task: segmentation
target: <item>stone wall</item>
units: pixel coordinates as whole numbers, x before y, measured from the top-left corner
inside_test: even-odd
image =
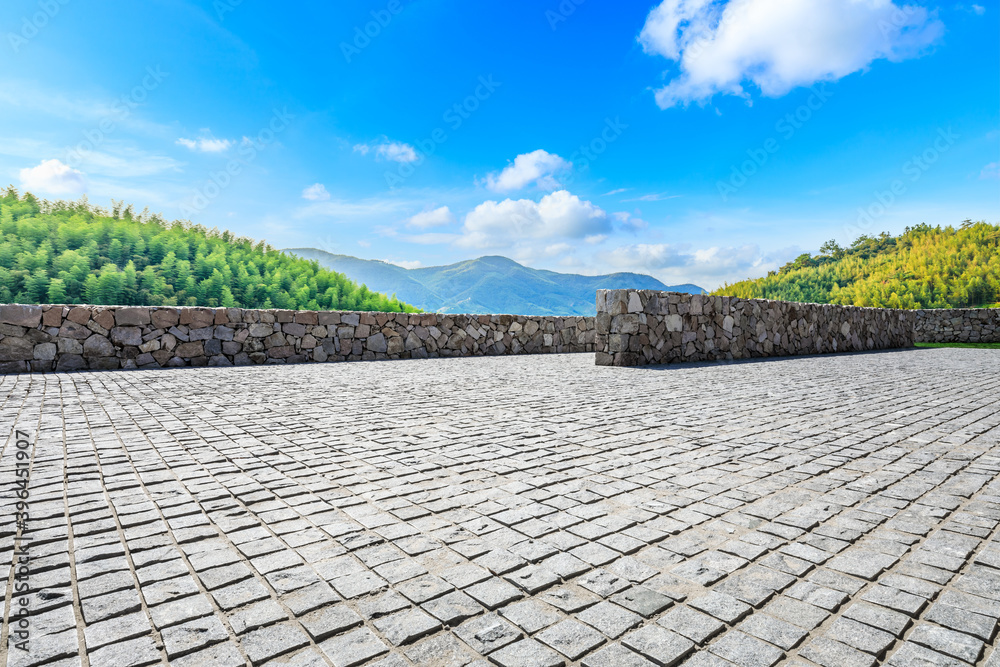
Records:
[[[1000,309],[956,309],[922,310],[916,311],[915,336],[917,342],[937,342],[1000,343]]]
[[[857,351],[909,347],[914,343],[914,311],[837,306],[650,291],[602,290],[597,292],[597,315],[596,364],[622,366]]]
[[[215,366],[438,357],[573,352],[594,352],[594,317],[537,317],[502,315],[457,315],[350,312],[149,307],[1,305],[0,310],[0,373],[191,366]]]

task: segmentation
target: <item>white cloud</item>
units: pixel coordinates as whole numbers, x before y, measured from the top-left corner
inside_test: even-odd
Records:
[[[941,36],[945,27],[924,8],[910,5],[898,6],[891,0],[730,0],[724,3],[713,0],[663,0],[649,15],[638,39],[647,53],[660,55],[678,63],[679,74],[655,94],[660,108],[706,101],[718,93],[750,97],[743,85],[753,83],[765,96],[779,96],[798,86],[808,86],[820,81],[832,81],[868,67],[876,59],[898,61],[917,55]]]
[[[642,219],[627,212],[617,212],[613,214],[618,227],[623,231],[634,234],[649,227],[649,223]]]
[[[539,149],[529,153],[518,155],[513,162],[498,173],[495,172],[487,176],[486,184],[489,189],[498,192],[510,192],[521,189],[533,182],[542,188],[551,190],[560,187],[554,174],[571,168],[572,164],[555,154],[551,154],[544,150]]]
[[[681,197],[681,195],[670,195],[666,193],[651,193],[634,198],[622,200],[620,201],[627,202],[641,201],[646,202],[654,202],[667,200]]]
[[[376,146],[376,156],[379,158],[402,163],[407,163],[416,161],[418,156],[414,148],[408,144],[400,142],[387,142]]]
[[[795,247],[766,252],[753,243],[739,246],[692,249],[688,244],[633,244],[616,248],[600,257],[604,262],[619,269],[648,273],[669,284],[693,283],[710,290],[725,282],[734,282],[748,277],[764,275],[767,271],[776,269],[802,252]]]
[[[984,15],[986,10],[985,7],[977,4],[973,4],[967,8],[962,5],[958,5],[958,8],[965,9],[968,11],[977,15]]]
[[[1000,179],[1000,162],[992,162],[984,166],[980,173],[980,179],[985,180],[993,180]]]
[[[353,151],[359,153],[363,155],[367,155],[371,148],[366,144],[357,144],[353,146]]]
[[[629,189],[627,188],[617,188],[619,189],[614,189],[608,192],[603,194],[602,196],[609,196],[619,194],[627,191]]]
[[[459,246],[477,248],[493,248],[510,247],[525,240],[556,238],[582,238],[611,231],[611,225],[607,214],[589,201],[583,201],[563,189],[546,195],[537,203],[528,199],[496,201],[486,201],[467,214],[463,228],[463,236],[456,242]]]
[[[219,139],[212,137],[201,137],[196,139],[178,138],[176,143],[187,148],[192,151],[208,153],[217,153],[226,151],[236,143],[227,139]]]
[[[447,225],[455,221],[455,217],[447,206],[443,206],[435,209],[424,211],[413,216],[407,221],[407,226],[412,228],[423,229]]]
[[[332,197],[323,184],[319,183],[316,183],[304,189],[302,193],[302,198],[312,201],[327,201]]]
[[[67,165],[56,159],[44,160],[38,165],[34,167],[21,169],[19,174],[22,186],[25,190],[51,194],[83,194],[87,190],[85,176],[82,172]]]

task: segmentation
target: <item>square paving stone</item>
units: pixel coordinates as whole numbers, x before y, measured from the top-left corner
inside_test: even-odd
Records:
[[[454,589],[451,585],[439,578],[432,575],[424,575],[393,586],[395,590],[416,604],[420,604],[424,602],[441,596]],[[471,594],[471,588],[467,592]]]
[[[667,596],[642,586],[635,586],[629,589],[611,596],[611,601],[647,618],[654,616],[673,604],[673,600]]]
[[[694,610],[686,606],[680,606],[663,615],[656,623],[699,644],[703,644],[723,630],[725,626],[722,622],[713,617]]]
[[[463,667],[473,661],[473,657],[467,648],[451,634],[443,633],[420,641],[405,650],[406,657],[417,667]],[[401,666],[407,663],[401,662]]]
[[[861,599],[914,617],[926,606],[927,601],[923,598],[893,588],[877,585],[862,594]]]
[[[639,615],[610,602],[604,601],[573,615],[579,620],[595,628],[608,637],[616,639],[629,630],[639,626],[643,622],[643,618]]]
[[[246,667],[246,660],[235,644],[231,642],[225,642],[170,661],[170,667]]]
[[[740,667],[772,667],[784,658],[784,652],[772,645],[737,630],[732,630],[724,635],[709,646],[709,652],[732,662]]]
[[[619,643],[613,643],[584,658],[581,663],[585,667],[652,667],[657,664],[624,647]]]
[[[149,614],[157,630],[161,630],[165,627],[212,614],[215,610],[205,595],[195,595],[166,602],[162,604],[149,608]]]
[[[412,609],[395,613],[375,620],[374,625],[384,637],[396,646],[413,642],[419,638],[432,633],[442,626],[440,621],[417,609]]]
[[[807,642],[799,651],[799,655],[823,667],[872,667],[877,664],[876,658],[870,654],[858,650],[839,642],[822,637],[815,637]]]
[[[805,602],[782,595],[775,598],[764,607],[763,611],[774,617],[809,631],[820,625],[830,616],[830,612]]]
[[[498,578],[493,578],[467,588],[463,591],[488,609],[492,610],[505,605],[524,596],[518,589],[508,582]]]
[[[103,667],[141,667],[162,661],[162,654],[152,637],[147,636],[112,644],[87,653],[91,665]]]
[[[239,640],[241,645],[251,662],[255,667],[268,661],[277,656],[285,654],[309,644],[309,638],[299,627],[289,624],[280,624],[253,630],[242,636]]]
[[[168,658],[172,659],[217,643],[227,640],[229,636],[219,619],[215,615],[194,620],[179,625],[169,627],[160,632]]]
[[[694,650],[695,644],[690,640],[657,625],[649,625],[626,635],[621,641],[624,645],[643,656],[661,665],[669,666],[676,665]]]
[[[595,594],[573,585],[567,585],[545,591],[537,598],[567,613],[574,613],[600,602],[601,598]]]
[[[353,667],[388,652],[389,647],[367,628],[361,628],[350,632],[332,637],[321,643],[320,647],[335,667]]]
[[[880,658],[895,641],[895,636],[889,633],[847,618],[841,617],[833,622],[823,635],[829,638]]]
[[[282,607],[272,600],[264,600],[250,605],[232,613],[227,618],[235,634],[240,635],[250,631],[282,621],[287,619],[287,614]]]
[[[899,561],[898,557],[860,549],[853,549],[837,556],[827,562],[826,567],[841,572],[873,581],[885,570],[891,567]]]
[[[453,592],[422,604],[421,608],[442,622],[447,625],[454,625],[483,612],[484,608],[470,597],[461,591],[453,591]]]
[[[996,619],[938,602],[932,605],[925,615],[924,619],[938,624],[945,627],[972,635],[984,641],[991,641],[997,626]]]
[[[483,655],[488,654],[521,638],[522,632],[512,624],[500,618],[496,614],[492,613],[469,620],[457,627],[453,632],[474,650]]]
[[[563,615],[550,605],[535,599],[531,599],[512,604],[500,609],[500,613],[507,619],[523,629],[527,633],[532,634],[557,622],[562,619]]]
[[[885,664],[891,667],[931,666],[936,667],[967,667],[965,663],[922,646],[911,642],[904,642],[889,658]],[[985,667],[995,667],[988,663]]]
[[[490,656],[490,660],[501,667],[561,667],[566,664],[564,659],[559,654],[531,639],[524,639],[498,650]]]
[[[343,605],[332,605],[311,612],[298,619],[314,641],[319,642],[331,636],[362,624],[364,620],[352,610]]]
[[[243,581],[211,591],[212,597],[222,610],[229,610],[271,597],[268,590],[258,579],[248,579]]]
[[[352,574],[334,579],[329,582],[340,595],[347,599],[351,599],[367,595],[379,590],[387,586],[387,582],[373,572],[365,571]]]
[[[602,634],[587,626],[574,620],[565,620],[542,631],[534,636],[537,640],[556,650],[574,661],[606,641]]]
[[[843,612],[842,616],[891,633],[899,639],[912,622],[908,616],[882,607],[876,606],[862,601],[855,602]]]
[[[544,567],[535,565],[528,565],[504,575],[504,578],[525,591],[529,594],[534,594],[551,586],[560,582],[560,578],[555,574]]]
[[[693,599],[688,602],[690,606],[713,616],[731,625],[751,612],[753,608],[731,596],[716,592],[711,592],[706,595]]]
[[[763,613],[757,613],[744,620],[736,628],[747,634],[777,646],[787,651],[795,647],[809,634],[804,630],[796,626]]]
[[[337,602],[341,599],[327,583],[320,581],[303,588],[280,596],[280,602],[289,608],[291,612],[297,616],[304,614],[321,607]]]
[[[151,633],[152,629],[145,613],[140,611],[109,619],[85,627],[85,639],[89,651],[111,644],[142,636]]]
[[[984,643],[980,640],[963,633],[933,625],[922,623],[915,627],[907,640],[938,652],[954,657],[971,664],[975,664],[983,653]]]

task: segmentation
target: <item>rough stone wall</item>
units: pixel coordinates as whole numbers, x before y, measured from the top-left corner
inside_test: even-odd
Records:
[[[992,343],[1000,342],[1000,309],[956,309],[922,310],[916,311],[915,337],[917,342],[943,342]]]
[[[914,311],[797,303],[652,291],[600,290],[597,294],[597,316],[596,365],[623,366],[856,351],[908,347],[914,344]]]
[[[1,305],[0,310],[0,373],[192,366],[216,366],[438,357],[573,352],[594,352],[594,318],[485,315],[394,314],[390,313],[149,307]]]

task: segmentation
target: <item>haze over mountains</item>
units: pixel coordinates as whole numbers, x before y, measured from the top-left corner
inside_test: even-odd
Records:
[[[588,276],[533,269],[502,256],[487,256],[446,266],[406,269],[386,262],[330,253],[314,248],[292,248],[283,251],[305,258],[317,260],[321,266],[343,274],[375,291],[390,295],[426,311],[443,313],[551,315],[595,315],[595,292],[599,289],[649,289],[696,293],[705,292],[701,287],[689,284],[669,286],[650,276],[632,273],[619,273],[597,276]]]

